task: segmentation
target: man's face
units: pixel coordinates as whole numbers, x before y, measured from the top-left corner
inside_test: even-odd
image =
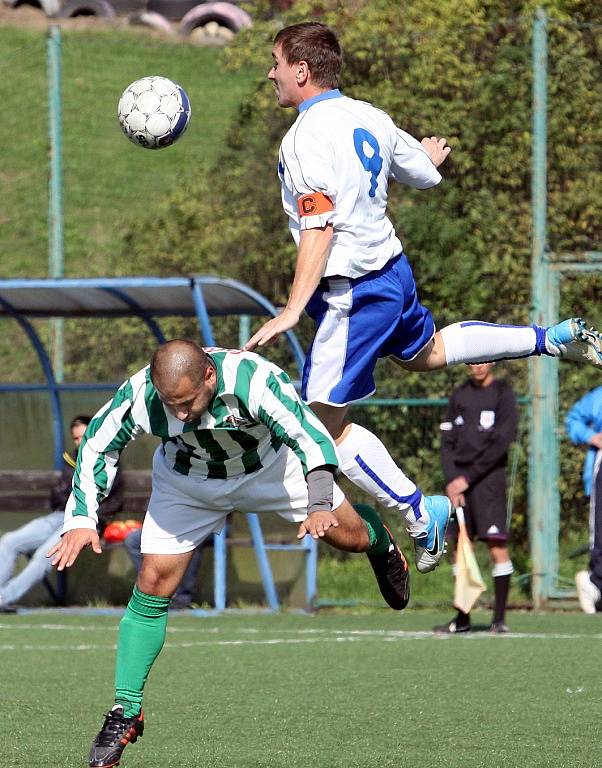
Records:
[[[272,51],[273,64],[268,74],[268,79],[274,83],[277,98],[278,102],[281,107],[295,107],[303,101],[299,91],[298,77],[300,74],[300,68],[299,64],[288,64],[284,56],[280,45],[276,45]]]
[[[71,434],[75,447],[79,449],[81,442],[86,430],[87,426],[82,424],[79,424],[71,428]]]
[[[486,363],[482,363],[469,365],[471,378],[477,384],[481,385],[487,381],[492,376],[492,372],[495,364],[494,362],[488,362]]]
[[[207,367],[203,381],[194,385],[187,376],[182,377],[179,381],[169,388],[164,390],[156,387],[160,398],[170,413],[177,419],[185,423],[190,423],[200,419],[207,408],[215,392],[216,380],[215,369],[211,366]]]

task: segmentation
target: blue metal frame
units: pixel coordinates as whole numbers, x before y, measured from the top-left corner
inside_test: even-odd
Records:
[[[16,320],[28,336],[39,358],[47,382],[44,388],[49,394],[52,416],[54,448],[53,455],[54,469],[61,469],[63,461],[62,457],[64,440],[62,412],[57,383],[54,376],[52,365],[39,336],[31,324],[15,311],[13,307],[5,300],[0,297],[0,305],[4,307],[11,317]]]
[[[58,307],[52,311],[30,311],[26,316],[39,318],[88,316],[105,317],[134,315],[144,321],[159,343],[163,343],[165,338],[155,318],[159,316],[196,316],[205,346],[216,346],[211,320],[203,292],[203,286],[220,285],[234,290],[249,298],[267,314],[275,318],[277,310],[267,299],[238,281],[208,276],[197,276],[190,278],[154,278],[150,277],[110,278],[0,280],[0,291],[4,288],[65,288],[98,289],[117,297],[124,305],[124,309],[104,312],[68,311]],[[59,395],[60,391],[114,390],[114,384],[57,384],[50,360],[39,336],[28,320],[5,300],[0,297],[0,304],[12,318],[16,320],[26,332],[39,357],[47,384],[26,384],[0,385],[0,392],[15,391],[48,391],[51,403],[53,426],[55,468],[61,469],[64,439],[62,411]],[[255,550],[267,600],[270,610],[279,611],[280,605],[267,552],[269,550],[292,550],[306,552],[306,586],[307,606],[312,607],[316,594],[317,572],[317,543],[309,535],[299,544],[283,545],[265,544],[258,516],[249,512],[246,516]],[[126,292],[132,288],[158,288],[188,287],[191,291],[195,313],[163,310],[151,314]],[[214,598],[216,612],[226,608],[227,581],[227,555],[226,526],[221,533],[214,536]],[[287,331],[285,335],[292,351],[300,378],[305,355],[293,331]],[[214,314],[236,314],[233,312],[215,312]]]
[[[142,319],[147,325],[159,343],[162,344],[166,341],[165,337],[160,327],[152,317],[140,307],[139,303],[126,294],[121,290],[117,288],[108,287],[104,289],[108,293],[120,299]]]

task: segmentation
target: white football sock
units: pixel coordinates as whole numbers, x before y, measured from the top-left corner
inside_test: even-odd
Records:
[[[337,448],[341,463],[341,470],[353,483],[376,499],[383,507],[396,509],[402,514],[407,524],[409,533],[415,535],[423,532],[429,520],[421,492],[396,464],[381,441],[373,434],[366,429],[353,423],[347,435]]]
[[[546,329],[538,326],[521,326],[499,325],[477,321],[463,321],[443,328],[440,333],[444,344],[447,366],[462,363],[471,363],[486,362],[504,359],[512,359],[550,353],[546,347]]]

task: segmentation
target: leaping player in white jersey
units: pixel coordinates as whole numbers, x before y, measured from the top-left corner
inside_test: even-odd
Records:
[[[575,317],[552,327],[499,325],[472,320],[456,323],[437,331],[430,311],[420,303],[412,272],[386,211],[389,178],[421,190],[436,186],[442,179],[438,169],[450,152],[445,139],[430,136],[419,141],[397,127],[387,114],[369,104],[346,97],[337,89],[343,57],[335,33],[323,24],[310,22],[286,27],[275,36],[269,79],[274,83],[279,106],[298,108],[299,116],[282,141],[278,167],[283,204],[298,251],[295,273],[287,305],[279,316],[267,322],[244,346],[248,350],[263,346],[297,324],[304,309],[316,321],[316,333],[304,365],[302,395],[329,430],[337,445],[342,473],[386,507],[398,509],[404,517],[415,545],[417,569],[423,573],[436,567],[444,551],[444,539],[452,505],[442,496],[426,497],[395,463],[381,441],[366,429],[347,420],[348,404],[370,396],[375,390],[373,373],[377,358],[388,357],[409,371],[429,371],[452,365],[540,355],[584,359],[602,367],[602,343],[600,335]]]

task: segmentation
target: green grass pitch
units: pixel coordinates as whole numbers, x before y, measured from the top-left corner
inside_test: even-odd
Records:
[[[460,637],[434,637],[430,628],[450,614],[414,610],[398,615],[384,610],[358,614],[278,615],[230,615],[207,618],[176,615],[170,619],[166,646],[151,674],[145,695],[146,731],[142,740],[126,749],[121,765],[130,768],[144,766],[234,768],[351,768],[422,767],[589,768],[599,763],[599,704],[602,692],[599,658],[602,635],[599,619],[581,614],[510,614],[511,636],[494,637],[483,631]],[[45,612],[1,617],[0,626],[3,765],[29,767],[39,765],[85,766],[90,742],[112,700],[113,657],[118,617],[84,616]],[[490,615],[477,612],[474,623],[485,626]]]

